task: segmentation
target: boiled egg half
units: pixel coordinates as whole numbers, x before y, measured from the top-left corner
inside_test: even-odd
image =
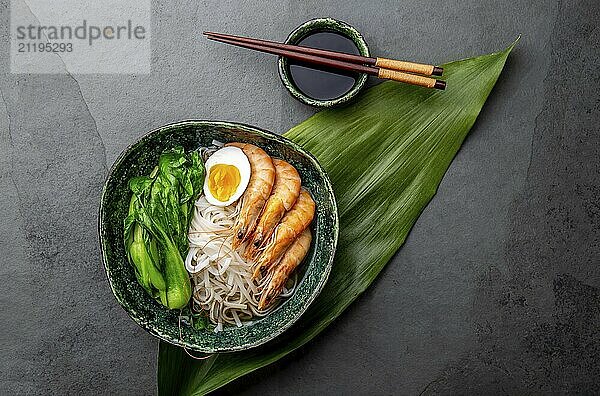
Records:
[[[251,170],[250,164],[248,158],[240,148],[228,146],[220,149],[213,153],[207,160],[205,164],[206,172],[206,176],[203,189],[207,201],[213,205],[218,206],[228,206],[240,198],[246,189],[250,180]]]

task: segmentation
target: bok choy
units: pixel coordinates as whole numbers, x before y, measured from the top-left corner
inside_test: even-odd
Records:
[[[191,296],[191,287],[190,280],[183,261],[188,249],[187,233],[194,203],[201,191],[205,173],[203,163],[198,152],[194,151],[186,155],[182,147],[177,147],[163,153],[160,157],[157,166],[149,176],[140,176],[132,178],[128,183],[132,193],[128,215],[124,221],[124,239],[129,261],[135,268],[137,280],[148,293],[170,309],[179,309],[186,306]]]

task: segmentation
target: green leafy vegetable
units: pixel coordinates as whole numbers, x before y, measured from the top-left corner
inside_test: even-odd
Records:
[[[421,212],[434,195],[443,176],[475,120],[501,72],[513,45],[501,52],[446,64],[443,69],[449,87],[443,92],[390,82],[383,83],[368,90],[357,102],[346,108],[322,111],[292,129],[285,135],[313,153],[326,169],[334,185],[341,222],[339,243],[332,271],[324,290],[308,310],[292,328],[268,344],[243,352],[214,355],[203,361],[192,360],[179,348],[160,342],[158,376],[159,394],[206,394],[241,376],[275,361],[308,342],[328,325],[368,287],[403,242]]]
[[[133,193],[127,218],[124,221],[124,239],[130,262],[134,265],[138,281],[148,293],[160,300],[162,304],[172,309],[177,309],[186,306],[191,296],[191,285],[183,260],[188,248],[187,235],[193,202],[200,193],[204,179],[204,167],[198,151],[185,155],[183,148],[179,147],[161,154],[158,165],[149,176],[134,177],[128,183]]]

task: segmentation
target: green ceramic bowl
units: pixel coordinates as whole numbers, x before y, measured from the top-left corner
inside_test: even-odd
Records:
[[[296,144],[279,135],[246,125],[224,122],[200,121],[185,121],[163,127],[149,133],[125,150],[119,157],[108,174],[101,198],[99,217],[99,235],[103,262],[110,285],[117,300],[134,321],[153,335],[172,344],[207,353],[244,350],[264,343],[279,335],[299,318],[321,291],[328,277],[332,264],[338,236],[338,219],[335,199],[329,178],[313,156]],[[150,297],[136,281],[133,267],[128,263],[123,242],[123,220],[127,213],[131,194],[128,188],[128,181],[131,177],[150,173],[163,150],[180,144],[187,150],[210,145],[213,139],[223,142],[239,141],[251,143],[261,147],[273,156],[290,162],[300,172],[303,186],[308,189],[316,203],[316,215],[311,226],[313,230],[313,240],[311,248],[299,270],[299,283],[294,294],[277,307],[270,315],[240,327],[225,327],[222,332],[216,333],[209,330],[197,330],[189,326],[182,327],[181,338],[178,325],[178,311],[169,310]]]
[[[299,26],[293,31],[289,35],[285,42],[294,45],[309,35],[317,32],[328,31],[338,33],[351,39],[354,43],[362,56],[370,57],[369,49],[363,37],[355,28],[344,22],[331,18],[317,18],[308,21]],[[329,100],[319,100],[306,95],[296,87],[290,74],[289,65],[287,58],[279,57],[278,62],[278,69],[279,75],[284,85],[291,95],[300,101],[308,105],[319,107],[327,108],[339,106],[347,103],[356,97],[360,91],[364,88],[368,78],[367,74],[360,74],[352,88],[348,92],[337,98]]]

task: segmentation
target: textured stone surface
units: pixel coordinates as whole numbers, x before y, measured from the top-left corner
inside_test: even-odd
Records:
[[[199,38],[203,29],[282,39],[297,25],[314,16],[332,16],[346,21],[363,33],[373,53],[437,63],[503,49],[519,33],[523,35],[481,115],[441,185],[438,194],[424,212],[403,247],[372,287],[318,338],[284,360],[227,386],[223,393],[357,394],[514,393],[600,393],[600,308],[599,105],[598,77],[600,4],[597,0],[484,2],[387,1],[366,3],[362,1],[230,2],[188,1],[153,3],[153,73],[145,76],[97,75],[50,75],[18,76],[8,74],[8,58],[0,56],[0,186],[0,280],[2,284],[0,393],[150,394],[155,391],[156,341],[130,320],[111,295],[100,263],[96,232],[97,207],[105,172],[123,148],[146,131],[173,121],[191,118],[235,120],[282,133],[314,112],[291,98],[276,76],[276,62],[269,56],[215,44]],[[0,0],[0,47],[7,55],[8,1]]]

